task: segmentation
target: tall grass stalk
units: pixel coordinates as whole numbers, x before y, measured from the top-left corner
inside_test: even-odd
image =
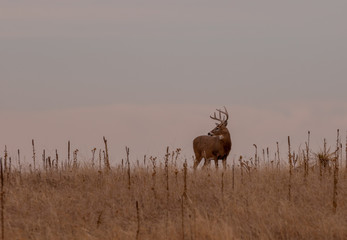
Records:
[[[224,168],[221,175],[221,192],[222,202],[224,206]]]
[[[170,155],[169,151],[169,147],[167,147],[165,157],[165,166],[166,184],[166,213],[165,226],[166,238],[168,238],[168,230],[169,212],[169,194],[170,196],[169,189],[169,155]]]
[[[305,150],[302,150],[304,165],[304,175],[305,181],[307,176],[308,176],[309,162],[309,144],[310,143],[306,142],[305,143],[306,152]]]
[[[73,153],[73,168],[76,169],[77,169],[78,165],[78,158],[77,157],[78,153],[78,149],[76,149]],[[49,162],[50,167],[51,167],[51,163]]]
[[[267,167],[266,161],[265,158],[265,149],[262,149],[263,155],[263,161],[265,166]]]
[[[102,155],[101,151],[103,150],[99,149],[99,171],[101,171],[102,165],[101,167],[102,163],[101,165],[102,159]]]
[[[137,220],[137,225],[136,240],[140,239],[139,238],[140,228],[140,221],[139,210],[138,201],[136,201],[136,206]]]
[[[58,170],[59,164],[58,166],[59,162],[59,158],[57,148],[55,151],[56,155],[55,164],[55,167],[58,172]]]
[[[42,168],[46,171],[47,171],[46,162],[45,150],[44,148],[42,155]]]
[[[339,134],[339,128],[337,131],[337,138],[336,149],[336,153],[334,161],[334,173],[333,190],[333,212],[336,213],[337,205],[337,188],[338,180],[339,162],[339,147],[340,147],[339,143],[340,139]]]
[[[33,154],[33,158],[32,156],[33,160],[33,168],[35,172],[36,166],[36,157],[35,146],[34,139],[32,139],[32,144]]]
[[[184,187],[183,196],[186,197],[187,197],[187,161],[185,158],[185,161],[183,165],[183,169],[184,173],[183,175],[184,179]]]
[[[96,167],[95,166],[95,156],[96,148],[94,148],[91,150],[92,154],[92,168]]]
[[[241,176],[241,184],[245,183],[244,182],[243,173],[243,165],[242,156],[240,156],[239,159],[240,168]],[[263,150],[264,152],[264,149]]]
[[[19,172],[21,175],[21,166],[22,168],[21,164],[20,155],[20,150],[18,149],[17,153],[18,151],[18,164]]]
[[[340,145],[339,150],[340,158],[339,156],[340,161],[339,166],[342,167],[343,163],[343,146],[341,138],[340,141]]]
[[[103,139],[105,146],[105,155],[106,153],[105,158],[105,166],[107,171],[111,170],[109,158],[108,149],[107,141],[105,137],[103,137]]]
[[[7,172],[7,162],[8,156],[7,147],[5,144],[4,158],[4,172]]]
[[[293,166],[292,159],[291,149],[290,136],[288,136],[288,154],[289,168],[289,172],[288,189],[288,200],[291,201],[291,188],[292,174],[292,170]]]
[[[127,168],[128,183],[128,188],[130,191],[131,185],[131,181],[130,168],[130,164],[129,155],[130,149],[127,147],[124,148],[126,149],[127,161],[126,159],[128,170]]]
[[[257,168],[259,163],[256,161],[258,160],[257,145],[255,144],[252,145],[255,147],[255,154],[254,157],[255,165]]]
[[[0,158],[0,176],[1,184],[0,195],[1,213],[1,239],[3,240],[5,235],[4,224],[4,178],[3,165],[2,158]]]
[[[181,220],[182,236],[182,240],[186,239],[185,238],[185,233],[184,218],[184,196],[182,196],[181,199]]]
[[[235,186],[235,159],[233,159],[232,172],[232,189],[234,192]]]
[[[9,168],[7,174],[7,180],[9,180],[11,173],[12,163],[12,159],[13,158],[9,157]]]
[[[70,143],[70,139],[68,142],[68,163],[67,164],[69,169],[70,167],[70,163],[71,165],[70,158],[70,154],[71,150],[70,146],[71,148]]]
[[[309,171],[308,173],[309,166],[310,156],[309,151],[310,153],[310,131],[308,131],[308,140],[306,146],[306,176],[308,176],[308,175]]]
[[[277,156],[278,160],[277,158],[278,163],[277,161],[278,170],[280,170],[280,155],[279,146],[279,142],[278,141],[276,142],[277,148]]]
[[[152,185],[151,189],[152,189],[155,200],[157,198],[156,191],[156,172],[157,174],[156,167],[156,161],[157,157],[152,157],[151,155],[150,159],[152,163]]]

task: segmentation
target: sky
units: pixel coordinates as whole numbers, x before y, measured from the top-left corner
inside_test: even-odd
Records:
[[[92,147],[102,148],[102,136],[108,137],[111,158],[115,163],[125,156],[125,146],[130,146],[132,160],[142,159],[144,154],[163,156],[167,145],[174,149],[180,147],[185,158],[192,159],[192,141],[196,136],[205,134],[215,126],[209,117],[215,109],[226,106],[230,114],[229,129],[232,135],[233,147],[229,158],[234,159],[241,155],[252,155],[255,143],[261,148],[275,149],[277,140],[285,153],[287,136],[292,136],[296,149],[307,140],[307,131],[311,131],[312,143],[317,148],[321,147],[324,136],[334,146],[336,130],[340,129],[343,140],[347,129],[347,67],[347,16],[345,12],[347,2],[343,0],[242,1],[238,0],[225,1],[185,0],[166,1],[152,0],[118,1],[100,0],[22,1],[5,1],[0,4],[0,147],[6,145],[13,154],[20,148],[30,160],[31,139],[35,139],[39,153],[44,148],[52,152],[57,148],[61,153],[66,155],[66,142],[70,139],[83,158],[90,159]]]

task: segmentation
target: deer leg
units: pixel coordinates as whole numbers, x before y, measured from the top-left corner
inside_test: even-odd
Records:
[[[198,157],[196,157],[193,167],[194,170],[196,170],[198,166],[202,159],[202,157],[200,156]]]
[[[204,170],[205,168],[210,166],[211,160],[207,158],[205,158],[205,161],[203,166]]]
[[[223,169],[226,170],[226,166],[227,166],[226,162],[226,158],[223,158],[222,161],[223,165]]]
[[[215,162],[215,166],[217,170],[219,165],[218,164],[218,159],[216,158],[214,160]]]

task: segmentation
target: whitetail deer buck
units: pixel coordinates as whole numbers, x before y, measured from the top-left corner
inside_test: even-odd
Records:
[[[204,167],[210,164],[210,160],[213,159],[215,162],[216,168],[218,168],[218,160],[221,159],[225,170],[226,166],[226,161],[232,146],[230,134],[227,128],[227,123],[229,116],[227,111],[224,106],[225,111],[218,109],[216,110],[220,113],[218,118],[215,112],[214,116],[210,116],[210,118],[219,122],[215,124],[218,125],[206,135],[196,137],[193,141],[193,147],[195,155],[194,169],[196,169],[203,157],[205,160]],[[222,114],[224,115],[222,119]]]

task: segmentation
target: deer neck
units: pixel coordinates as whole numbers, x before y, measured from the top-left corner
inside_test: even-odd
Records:
[[[219,135],[217,136],[220,141],[225,142],[230,142],[231,140],[230,141],[230,136],[229,132],[221,135]]]

